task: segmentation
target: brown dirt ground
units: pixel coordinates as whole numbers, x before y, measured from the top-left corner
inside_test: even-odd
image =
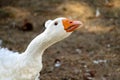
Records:
[[[42,32],[44,27],[43,26],[43,22],[49,19],[54,19],[54,18],[62,16],[79,20],[83,20],[85,28],[79,30],[75,32],[68,38],[52,46],[46,50],[43,56],[43,64],[44,66],[41,72],[41,76],[40,79],[43,80],[89,80],[91,79],[86,79],[86,73],[89,69],[89,74],[93,72],[95,72],[94,80],[120,80],[120,26],[120,1],[118,0],[110,0],[110,3],[106,4],[105,5],[105,0],[29,0],[31,1],[25,0],[3,0],[0,4],[0,12],[5,14],[0,14],[0,37],[3,41],[3,47],[7,47],[15,51],[23,52],[26,48],[29,43],[34,37]],[[34,26],[34,30],[29,32],[16,29],[12,24],[16,23],[16,25],[21,25],[26,17]],[[54,63],[55,59],[60,59],[62,65],[58,68],[54,68]],[[101,15],[97,18],[95,17],[95,13],[97,8],[99,8]],[[94,64],[93,61],[96,60],[107,60],[107,62],[102,62],[98,64]]]

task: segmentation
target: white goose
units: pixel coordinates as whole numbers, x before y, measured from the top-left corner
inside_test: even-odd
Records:
[[[50,20],[46,21],[45,26],[46,28],[44,32],[39,35],[34,39],[31,42],[28,46],[26,50],[21,54],[15,53],[4,48],[0,48],[0,80],[39,80],[39,72],[41,71],[42,67],[42,57],[44,50],[53,44],[67,37],[80,25],[82,25],[82,22],[78,21],[73,21],[69,19],[60,17],[62,18],[57,18],[53,20]]]

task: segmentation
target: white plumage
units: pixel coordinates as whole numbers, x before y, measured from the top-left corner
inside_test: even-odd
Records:
[[[99,8],[97,8],[96,11],[95,17],[100,17],[101,14]]]
[[[46,28],[44,32],[36,37],[36,38],[32,40],[25,51],[26,52],[24,52],[20,54],[17,52],[10,51],[6,48],[0,48],[0,80],[39,80],[39,72],[41,71],[42,67],[42,55],[45,49],[52,45],[53,44],[69,36],[75,29],[76,28],[82,23],[78,21],[72,21],[68,19],[64,18],[58,18],[54,20],[50,20],[45,23],[45,26]]]

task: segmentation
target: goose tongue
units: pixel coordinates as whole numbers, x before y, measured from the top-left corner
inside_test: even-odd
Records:
[[[71,32],[75,30],[80,26],[82,26],[82,22],[78,21],[75,21],[67,19],[63,19],[62,23],[63,21],[64,30],[65,28],[66,32]]]

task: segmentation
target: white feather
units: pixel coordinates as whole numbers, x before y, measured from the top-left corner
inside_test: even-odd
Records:
[[[99,17],[101,14],[99,8],[97,8],[96,11],[96,15],[94,16]]]
[[[28,46],[26,50],[24,50],[26,51],[20,54],[18,52],[14,52],[9,50],[6,48],[0,48],[0,80],[39,80],[39,72],[41,71],[42,67],[42,55],[45,49],[52,45],[53,44],[69,36],[72,33],[67,33],[63,28],[62,19],[65,19],[63,18],[58,18],[54,20],[50,23],[48,24],[47,22],[47,26],[49,26],[43,33],[39,35],[34,39],[31,42]],[[54,22],[58,21],[58,25],[56,26],[55,27]]]

